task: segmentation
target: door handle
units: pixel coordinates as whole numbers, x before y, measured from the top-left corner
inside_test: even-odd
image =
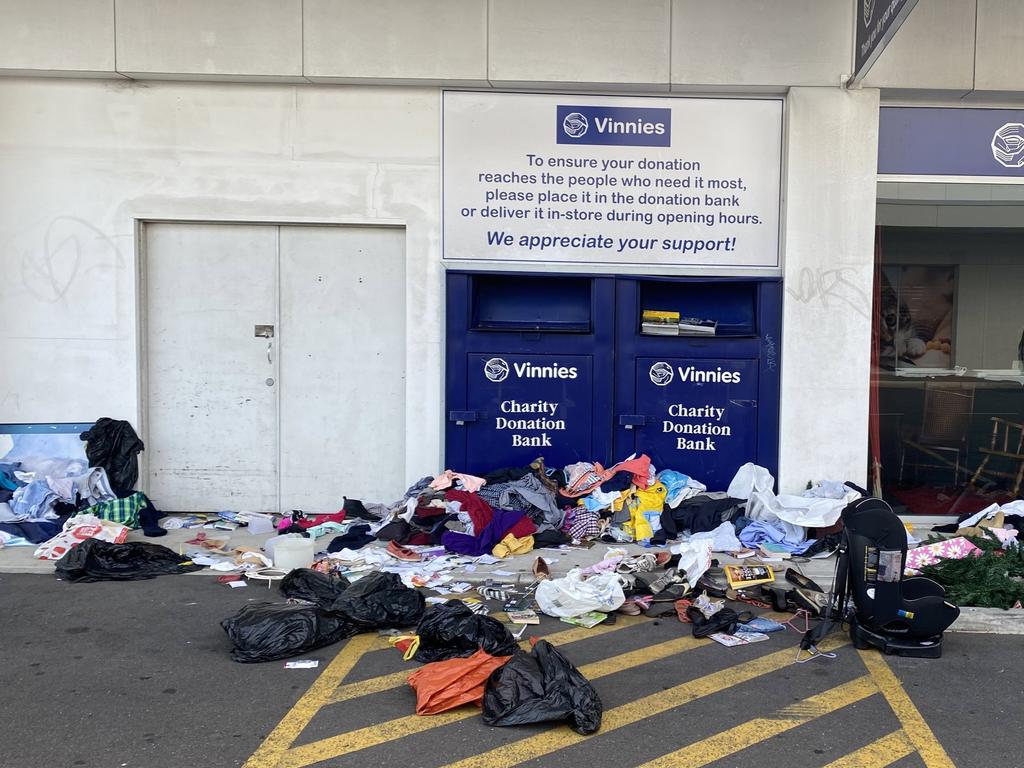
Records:
[[[453,411],[455,410],[449,412],[449,421],[453,421],[457,425],[464,425],[467,423],[476,422],[479,414],[475,411]]]
[[[267,360],[268,364],[272,364],[272,342],[268,341],[267,352],[266,350]]]
[[[648,417],[644,415],[634,414],[623,414],[619,416],[619,425],[622,426],[626,429],[631,430],[635,428],[644,426],[648,421]]]

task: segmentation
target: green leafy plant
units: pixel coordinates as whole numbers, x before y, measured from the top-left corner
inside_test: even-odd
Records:
[[[945,587],[947,600],[959,606],[992,607],[1009,609],[1019,600],[1024,601],[1024,547],[1014,546],[1004,549],[994,534],[986,533],[985,537],[971,536],[966,538],[983,551],[981,555],[959,559],[946,559],[921,568],[921,575],[936,581]],[[925,543],[941,541],[937,536]]]

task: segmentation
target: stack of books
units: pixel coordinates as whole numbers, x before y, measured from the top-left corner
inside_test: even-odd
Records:
[[[717,321],[708,319],[690,318],[682,318],[679,312],[644,309],[642,313],[642,323],[641,330],[643,334],[675,336],[682,335],[716,335]]]
[[[679,332],[680,313],[676,312],[656,310],[643,310],[642,315],[642,334],[663,335],[677,336]]]

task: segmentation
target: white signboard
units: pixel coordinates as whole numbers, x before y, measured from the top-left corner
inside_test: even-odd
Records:
[[[445,91],[443,95],[443,254],[445,259],[702,266],[778,267],[783,102],[779,99],[659,98]]]

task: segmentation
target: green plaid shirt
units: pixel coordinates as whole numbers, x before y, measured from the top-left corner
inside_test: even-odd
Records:
[[[139,528],[139,511],[148,505],[148,501],[143,493],[136,492],[128,497],[101,502],[85,510],[81,514],[91,514],[102,519],[121,524],[133,529]]]

